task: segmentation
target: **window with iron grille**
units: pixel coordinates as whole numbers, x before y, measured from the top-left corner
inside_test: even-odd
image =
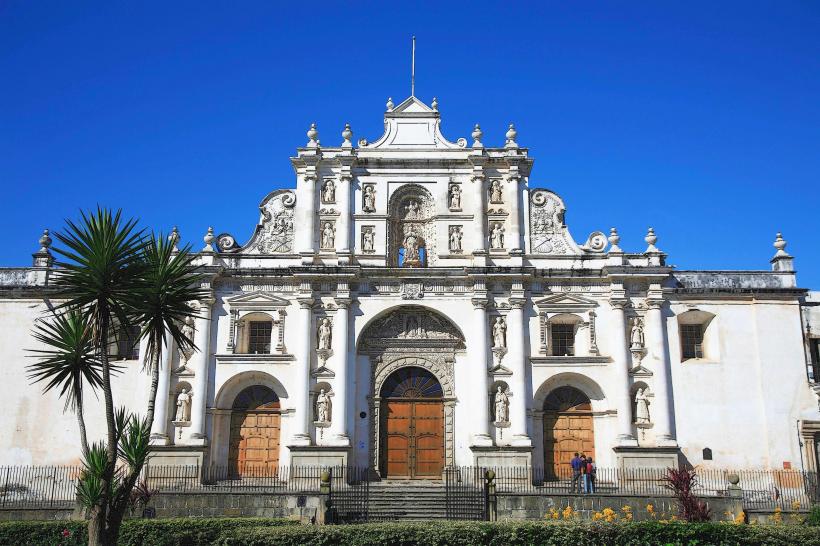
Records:
[[[117,351],[116,358],[125,359],[139,359],[139,340],[140,328],[137,324],[120,330],[116,334],[116,349]]]
[[[681,327],[681,336],[682,358],[683,360],[695,358],[703,358],[703,325],[699,324],[683,324]]]
[[[551,324],[551,334],[552,356],[574,356],[574,342],[575,324]]]
[[[270,350],[272,329],[272,322],[268,321],[249,321],[248,344],[248,353],[253,354],[269,354]]]

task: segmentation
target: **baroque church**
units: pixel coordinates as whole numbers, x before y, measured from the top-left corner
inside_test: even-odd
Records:
[[[198,256],[211,297],[198,302],[198,316],[185,325],[200,351],[167,347],[162,356],[158,404],[152,437],[154,465],[225,465],[237,473],[302,465],[353,465],[370,468],[383,478],[441,478],[445,467],[466,465],[530,467],[557,475],[577,451],[593,456],[599,467],[635,468],[688,464],[719,468],[816,468],[820,416],[815,386],[820,318],[817,295],[798,287],[792,260],[779,233],[767,268],[753,271],[682,271],[669,266],[651,227],[642,243],[622,244],[616,228],[602,229],[576,241],[567,227],[567,205],[558,194],[529,178],[534,161],[511,124],[501,147],[486,146],[478,124],[467,139],[448,140],[443,134],[437,100],[427,104],[413,96],[400,103],[386,102],[383,136],[356,141],[348,124],[337,147],[321,145],[315,124],[291,161],[295,188],[273,191],[262,199],[255,231],[247,242],[209,228]],[[7,408],[0,420],[0,464],[77,464],[80,455],[75,420],[54,393],[44,394],[25,377],[33,322],[46,311],[52,273],[51,238],[44,233],[32,267],[0,269],[0,394]],[[145,348],[123,346],[117,351],[125,370],[115,381],[115,400],[144,412],[149,380],[139,365]],[[91,437],[102,435],[105,423],[93,407],[86,411]]]

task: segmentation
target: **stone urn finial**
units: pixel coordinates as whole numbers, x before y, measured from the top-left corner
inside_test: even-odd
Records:
[[[435,96],[432,100],[431,106],[433,110],[434,111],[438,111],[438,102],[436,97]]]
[[[318,147],[319,145],[318,137],[319,135],[315,121],[314,123],[311,123],[310,127],[306,134],[309,138],[309,142],[307,143],[307,147]]]
[[[787,257],[790,255],[784,251],[787,245],[787,241],[783,237],[781,232],[777,232],[775,240],[773,244],[777,251],[774,257]]]
[[[474,141],[472,147],[475,148],[479,148],[483,147],[481,140],[483,136],[483,133],[478,123],[476,123],[471,135]]]
[[[658,239],[653,228],[649,226],[647,234],[644,239],[648,246],[645,253],[655,253],[659,252],[658,248],[655,245]]]
[[[214,250],[213,243],[215,239],[213,227],[208,227],[207,232],[203,239],[205,243],[205,247],[203,248],[203,252],[213,252]]]
[[[41,247],[39,250],[40,253],[50,253],[50,247],[52,243],[52,239],[49,234],[49,230],[45,229],[42,235],[38,241]]]
[[[610,245],[609,253],[619,253],[623,252],[621,248],[618,245],[620,241],[620,236],[617,231],[615,227],[610,228],[610,234],[608,238]]]
[[[341,135],[343,138],[343,142],[341,146],[343,148],[352,148],[352,141],[351,141],[353,134],[349,123],[346,123]]]
[[[393,97],[389,97],[386,104],[386,108],[388,112],[391,112],[394,108],[394,104],[392,98]]]
[[[173,226],[171,232],[168,236],[168,241],[173,245],[172,252],[178,252],[179,250],[177,245],[180,239],[180,235],[177,226]]]
[[[506,136],[505,148],[517,148],[518,146],[516,141],[517,135],[517,131],[515,128],[513,123],[510,123],[507,131],[505,136]]]

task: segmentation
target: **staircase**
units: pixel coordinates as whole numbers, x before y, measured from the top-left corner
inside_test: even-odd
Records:
[[[461,488],[448,490],[443,481],[402,481],[386,480],[334,491],[332,500],[340,521],[356,522],[367,521],[419,521],[453,519],[484,519],[484,496],[482,488]]]

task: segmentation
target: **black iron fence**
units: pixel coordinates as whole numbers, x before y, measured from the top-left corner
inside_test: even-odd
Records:
[[[372,469],[351,467],[244,467],[240,473],[233,467],[215,465],[201,466],[165,466],[147,465],[142,476],[147,489],[161,493],[195,493],[320,494],[322,473],[329,472],[331,493],[339,504],[337,508],[351,519],[379,520],[381,515],[370,509],[371,489],[381,481]],[[545,496],[574,494],[660,496],[670,496],[671,492],[665,485],[666,470],[662,469],[629,469],[599,468],[593,477],[573,476],[571,468],[557,473],[525,468],[495,468],[494,486],[498,495],[520,494]],[[727,496],[731,482],[736,478],[746,509],[803,509],[820,501],[820,486],[817,473],[792,470],[736,470],[698,469],[695,493],[704,497]],[[0,466],[0,508],[70,508],[74,505],[76,484],[81,472],[81,467],[27,466]],[[486,493],[483,483],[485,469],[476,467],[455,467],[445,471],[438,485],[444,493],[447,513],[460,518],[477,518],[475,511],[480,497]]]

